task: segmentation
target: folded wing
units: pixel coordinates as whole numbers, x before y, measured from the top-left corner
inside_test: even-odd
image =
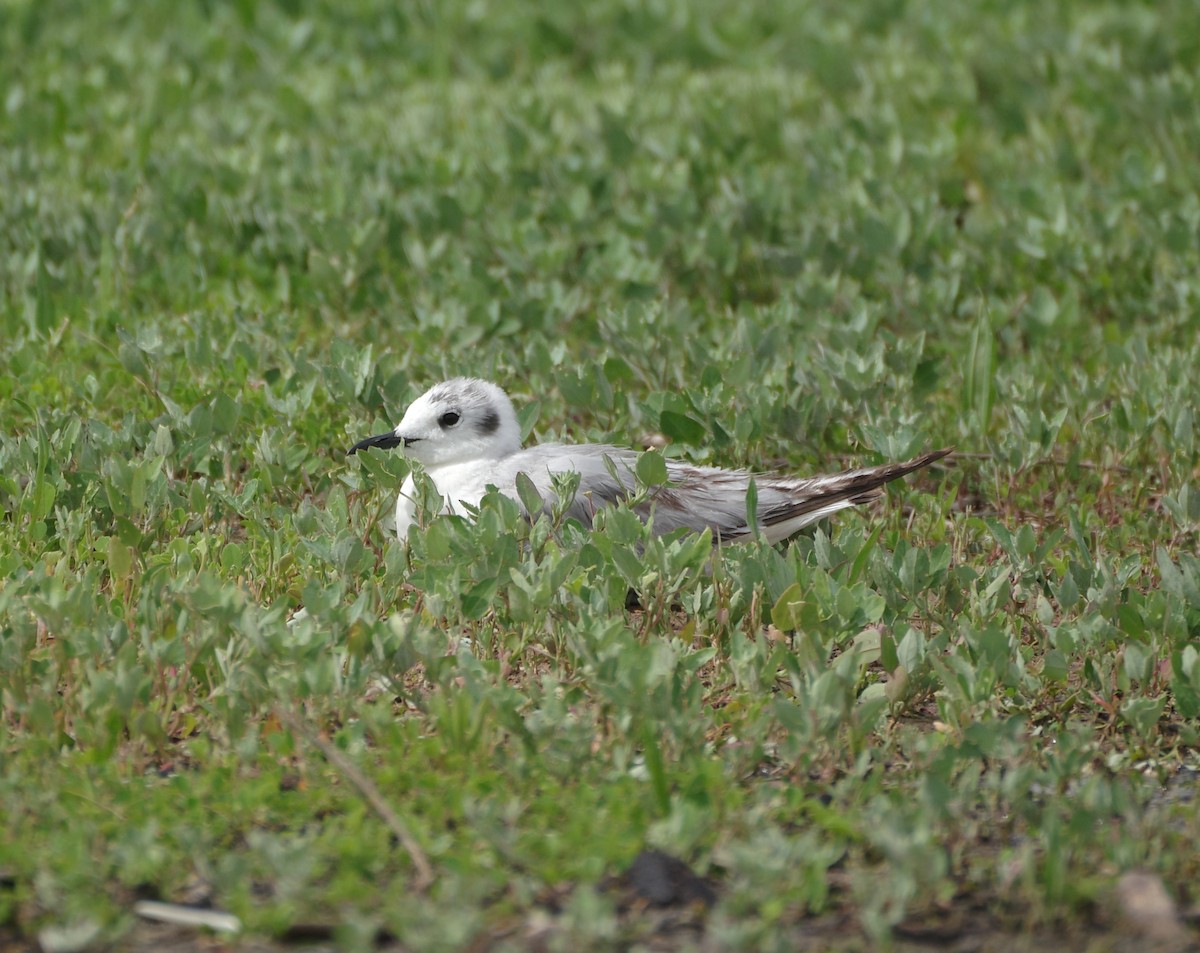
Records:
[[[663,535],[681,527],[696,531],[711,528],[715,538],[730,542],[748,535],[746,497],[752,478],[757,488],[757,519],[761,533],[771,542],[785,540],[805,526],[840,509],[868,502],[879,496],[884,485],[946,456],[951,450],[942,448],[903,462],[807,478],[799,478],[693,466],[677,461],[668,461],[669,484],[651,489],[648,501],[637,509],[643,517],[653,515],[655,531]],[[551,474],[572,471],[580,473],[580,487],[565,514],[590,528],[596,509],[630,497],[635,491],[636,452],[611,446],[543,444],[520,451],[499,462],[491,484],[516,499],[516,475],[524,472],[535,485],[549,510],[555,499]]]

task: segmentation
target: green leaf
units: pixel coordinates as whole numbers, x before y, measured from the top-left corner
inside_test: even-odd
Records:
[[[990,428],[991,412],[994,393],[994,333],[989,312],[983,307],[971,331],[964,369],[964,379],[962,395],[962,406],[965,413],[974,422],[976,434],[986,434]]]
[[[1127,642],[1123,648],[1125,669],[1129,678],[1136,681],[1144,681],[1149,673],[1151,661],[1150,655],[1144,646],[1137,642]]]
[[[1154,698],[1141,696],[1129,698],[1120,705],[1120,713],[1123,719],[1133,728],[1136,733],[1144,739],[1149,738],[1154,731],[1163,712],[1166,701],[1165,695]]]
[[[794,631],[802,627],[801,622],[801,613],[805,602],[803,587],[798,583],[793,583],[778,598],[771,610],[771,622],[778,629],[785,632]]]
[[[1173,653],[1171,687],[1176,707],[1183,718],[1194,719],[1200,716],[1200,691],[1196,688],[1200,680],[1200,664],[1197,664],[1197,651],[1192,645]]]
[[[915,400],[923,400],[935,393],[941,381],[939,372],[940,368],[940,361],[934,358],[928,358],[918,363],[913,372],[913,394]]]
[[[587,408],[591,407],[595,394],[594,382],[590,374],[580,374],[573,371],[565,371],[558,374],[556,379],[559,391],[569,406]]]
[[[109,571],[116,585],[123,585],[131,575],[134,561],[134,551],[117,537],[112,535],[108,541],[107,563]]]
[[[56,488],[48,478],[43,478],[31,485],[32,499],[31,515],[33,520],[43,520],[50,514],[57,496]]]
[[[1027,557],[1033,553],[1037,545],[1037,540],[1033,530],[1029,523],[1021,526],[1015,539],[1016,550],[1020,556]]]
[[[544,509],[544,500],[532,480],[524,471],[517,473],[515,480],[517,493],[526,513],[532,518],[536,518]]]
[[[212,402],[212,423],[214,431],[219,434],[226,435],[236,433],[238,428],[241,412],[238,403],[223,393],[218,393]]]
[[[532,431],[540,415],[542,404],[540,400],[535,399],[525,404],[517,410],[517,416],[523,440],[527,438]]]
[[[885,672],[893,672],[899,665],[896,640],[894,632],[885,629],[881,632],[880,643],[880,663]]]
[[[750,529],[753,537],[758,538],[761,531],[757,511],[758,494],[756,480],[752,477],[749,481],[746,497],[746,515],[747,525]]]
[[[656,736],[651,726],[647,725],[642,732],[643,750],[647,772],[650,778],[658,810],[665,815],[670,811],[670,789],[660,746],[661,742]]]
[[[925,635],[918,629],[910,627],[901,640],[896,650],[897,662],[910,674],[920,671],[926,655],[927,643]]]
[[[462,596],[461,603],[463,615],[469,619],[479,619],[483,617],[492,605],[498,590],[498,579],[494,577],[477,582],[467,593]]]
[[[660,415],[660,430],[673,441],[693,445],[698,445],[704,442],[708,434],[707,428],[701,423],[688,415],[668,410],[663,410]]]
[[[639,455],[636,465],[636,475],[641,484],[648,487],[665,485],[668,481],[669,477],[665,458],[659,453],[655,451],[648,451]]]
[[[1042,677],[1047,680],[1060,683],[1065,682],[1069,675],[1069,665],[1066,656],[1058,650],[1049,650],[1043,658]]]

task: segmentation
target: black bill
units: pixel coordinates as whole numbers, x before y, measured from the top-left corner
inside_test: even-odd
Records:
[[[392,449],[407,442],[392,432],[368,437],[358,442],[347,451],[347,455],[353,455],[359,451],[371,448]]]

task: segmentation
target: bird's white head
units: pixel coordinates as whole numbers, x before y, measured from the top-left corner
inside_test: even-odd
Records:
[[[401,421],[392,432],[363,440],[351,449],[351,453],[374,446],[383,448],[400,447],[406,455],[429,467],[480,460],[500,459],[520,449],[520,427],[511,401],[499,386],[485,380],[459,377],[435,385],[410,404]]]

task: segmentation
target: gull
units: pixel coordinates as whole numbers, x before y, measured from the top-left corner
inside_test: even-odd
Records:
[[[490,486],[521,504],[517,489],[518,474],[525,474],[537,490],[548,514],[556,501],[552,476],[573,471],[579,475],[579,488],[564,513],[590,529],[597,509],[635,495],[637,451],[610,445],[546,443],[522,449],[519,423],[511,400],[498,385],[481,379],[458,377],[434,385],[412,403],[394,430],[358,441],[347,453],[352,454],[372,448],[397,449],[421,465],[444,502],[443,512],[461,513],[478,506]],[[693,531],[711,530],[716,541],[735,541],[755,534],[747,520],[747,496],[752,479],[757,489],[756,530],[770,543],[785,541],[807,525],[841,509],[871,501],[882,494],[882,486],[950,454],[950,448],[931,451],[907,461],[807,478],[698,466],[672,459],[666,460],[668,484],[648,488],[636,511],[644,519],[652,519],[654,533],[662,535],[681,528]],[[416,518],[414,479],[410,473],[401,487],[395,514],[396,532],[403,541]]]

